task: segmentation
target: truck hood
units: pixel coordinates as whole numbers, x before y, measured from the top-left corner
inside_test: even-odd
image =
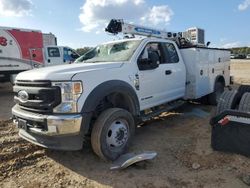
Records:
[[[110,69],[117,68],[121,67],[123,63],[121,62],[105,62],[101,63],[99,62],[97,63],[79,63],[63,65],[52,66],[43,68],[29,70],[29,71],[22,72],[17,75],[16,80],[71,80],[74,75],[78,73],[93,71],[101,70],[106,69]]]

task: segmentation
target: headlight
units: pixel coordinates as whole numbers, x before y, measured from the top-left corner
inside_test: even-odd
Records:
[[[71,81],[67,82],[54,82],[53,81],[52,86],[56,86],[61,88],[61,100],[62,98],[61,104],[54,108],[53,111],[53,112],[60,113],[74,113],[78,112],[77,103],[77,102],[83,91],[82,84],[80,81],[74,81],[70,82]]]

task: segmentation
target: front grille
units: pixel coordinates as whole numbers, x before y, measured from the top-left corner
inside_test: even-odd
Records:
[[[61,92],[59,87],[53,86],[52,86],[50,81],[30,81],[18,80],[13,88],[15,93],[15,97],[14,98],[16,103],[24,110],[40,113],[44,114],[52,112],[54,107],[56,107],[61,101]],[[22,92],[20,91],[25,91],[28,95],[28,97],[24,99],[26,100],[25,101],[19,96],[19,92]]]
[[[46,80],[42,81],[44,80],[40,81],[35,81],[21,80],[17,80],[15,83],[15,85],[20,86],[35,87],[51,87],[51,82]]]

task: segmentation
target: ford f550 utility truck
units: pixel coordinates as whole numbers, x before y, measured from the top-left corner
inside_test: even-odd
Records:
[[[69,63],[73,61],[80,56],[72,49],[68,47],[57,46],[56,38],[52,33],[45,34],[38,30],[23,29],[17,28],[12,28],[0,27],[0,82],[7,81],[11,80],[12,84],[16,75],[20,72],[31,69],[36,68],[47,66]]]
[[[208,48],[204,45],[196,44],[191,41],[181,37],[181,33],[177,34],[164,32],[153,29],[128,24],[120,20],[111,20],[106,30],[111,33],[116,34],[121,32],[126,34],[140,35],[144,37],[125,37],[125,39],[110,42],[99,45],[80,57],[74,64],[51,67],[28,71],[18,74],[14,88],[16,105],[12,109],[14,121],[19,126],[19,136],[35,144],[49,148],[65,150],[81,150],[85,139],[90,137],[93,150],[101,158],[107,160],[114,160],[126,150],[133,136],[136,124],[180,105],[182,100],[192,100],[207,97],[211,104],[216,104],[225,86],[229,86],[229,71],[230,51],[219,49]]]

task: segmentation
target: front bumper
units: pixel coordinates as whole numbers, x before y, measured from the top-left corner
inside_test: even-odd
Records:
[[[84,137],[81,130],[81,127],[84,115],[79,114],[55,115],[45,115],[34,113],[20,109],[19,105],[15,105],[12,109],[13,119],[14,117],[14,122],[19,128],[19,135],[23,138],[35,144],[45,147],[54,149],[67,150],[77,150],[81,149]]]

